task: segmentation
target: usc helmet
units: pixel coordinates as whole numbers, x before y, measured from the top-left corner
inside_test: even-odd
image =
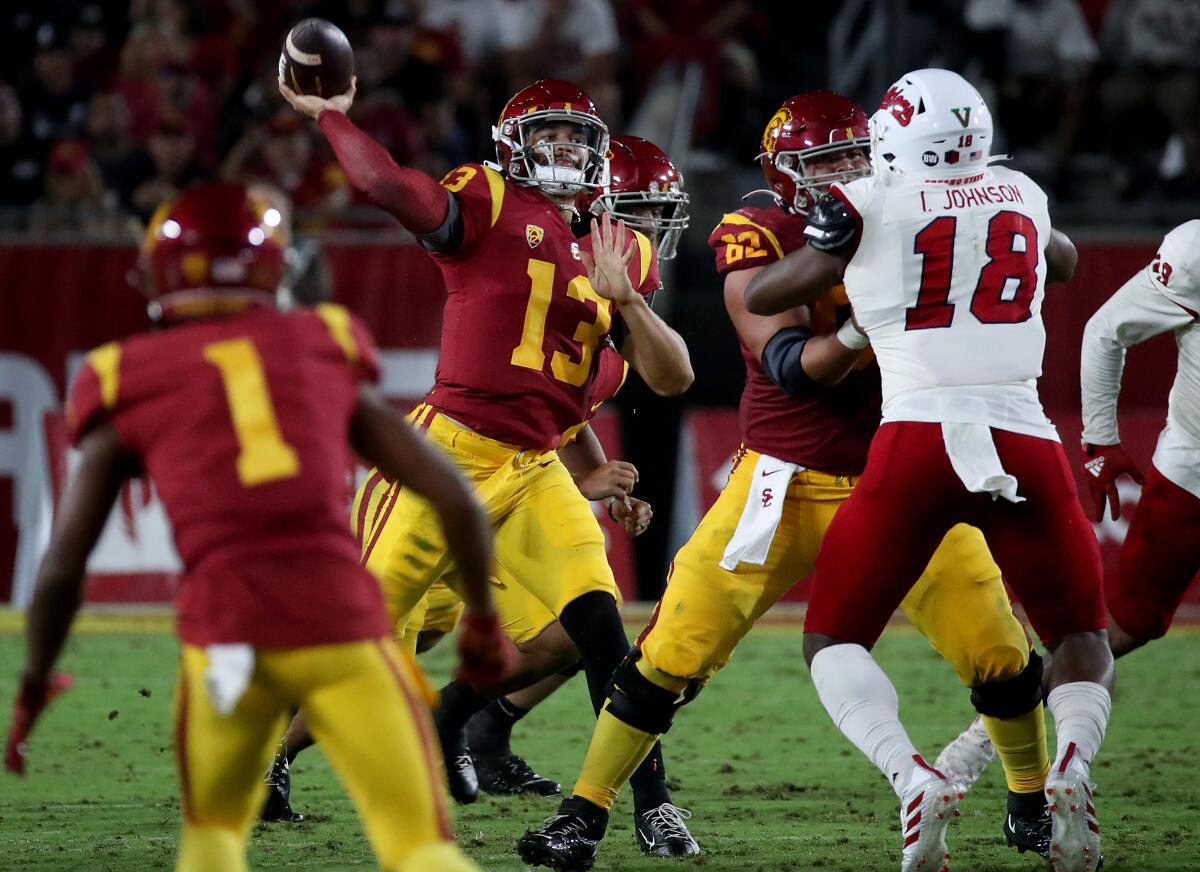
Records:
[[[583,208],[597,216],[607,211],[614,219],[624,220],[627,226],[647,232],[654,242],[659,259],[666,260],[675,256],[681,234],[688,225],[688,194],[683,192],[683,176],[662,149],[645,139],[634,136],[612,137],[608,153],[609,177],[606,186],[583,194]],[[650,216],[639,214],[633,210],[639,207],[653,207],[661,210],[661,214]]]
[[[829,91],[814,91],[794,96],[783,103],[769,121],[764,131],[758,158],[770,188],[767,192],[786,210],[806,214],[832,183],[849,181],[867,173],[856,170],[813,175],[806,167],[806,162],[817,155],[823,158],[842,152],[869,148],[870,138],[867,114],[860,106],[842,95]]]
[[[287,245],[281,212],[263,199],[253,197],[242,185],[212,182],[195,185],[158,208],[148,226],[140,253],[152,317],[156,320],[233,312],[254,305],[273,305],[285,271],[285,250]]]
[[[989,109],[977,90],[959,74],[947,70],[931,68],[913,71],[903,76],[890,87],[870,121],[872,163],[876,172],[886,176],[893,172],[921,178],[955,178],[982,172],[988,164],[993,136],[993,124]]]
[[[544,79],[524,88],[511,98],[505,106],[492,133],[500,169],[519,184],[536,186],[551,196],[566,196],[603,186],[607,180],[608,129],[598,115],[596,106],[588,95],[576,85],[562,80]],[[533,130],[555,124],[570,124],[578,129],[580,141],[570,143],[587,154],[582,166],[559,166],[556,161],[556,148],[568,143],[535,143],[530,135]]]

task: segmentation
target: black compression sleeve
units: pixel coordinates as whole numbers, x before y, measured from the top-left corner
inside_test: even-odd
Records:
[[[448,208],[446,216],[441,226],[435,230],[417,237],[418,241],[426,250],[436,254],[449,254],[456,250],[462,243],[464,232],[464,220],[456,197],[450,192],[448,199]]]
[[[805,372],[801,364],[801,358],[804,346],[814,334],[810,329],[802,327],[786,327],[777,332],[767,343],[763,350],[761,361],[764,369],[774,383],[791,396],[799,396],[807,392],[814,383]]]

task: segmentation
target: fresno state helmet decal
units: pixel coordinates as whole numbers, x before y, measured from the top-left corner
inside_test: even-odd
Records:
[[[766,153],[773,153],[780,131],[784,126],[792,121],[792,114],[789,108],[784,106],[775,113],[769,121],[764,131],[761,143],[762,151]]]
[[[901,92],[896,86],[889,89],[880,105],[880,109],[888,110],[896,119],[902,127],[907,127],[911,121],[915,110],[912,104]]]
[[[540,244],[544,237],[544,231],[542,227],[534,224],[527,224],[525,230],[527,242],[531,249],[535,248]]]

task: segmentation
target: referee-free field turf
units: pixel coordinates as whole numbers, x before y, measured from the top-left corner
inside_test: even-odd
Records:
[[[664,745],[676,802],[693,810],[692,829],[706,852],[698,860],[673,865],[644,858],[634,846],[627,790],[621,796],[596,869],[626,872],[698,867],[708,870],[898,870],[897,805],[882,777],[835,731],[817,700],[800,656],[800,631],[794,627],[764,627],[747,639],[728,668],[678,718]],[[33,739],[29,778],[0,777],[0,869],[148,870],[171,867],[178,830],[177,788],[170,742],[170,701],[177,647],[165,621],[93,620],[85,620],[62,665],[76,677],[75,688],[48,711]],[[1200,794],[1196,772],[1200,735],[1200,634],[1184,629],[1118,663],[1118,691],[1107,741],[1093,769],[1108,872],[1200,871]],[[251,841],[250,864],[261,870],[374,868],[374,862],[351,806],[317,749],[302,755],[295,768],[294,807],[310,816],[303,825],[257,827]],[[897,626],[882,639],[876,653],[900,690],[903,720],[929,760],[973,717],[969,702],[950,670],[908,626]],[[581,676],[518,726],[513,745],[539,770],[570,786],[590,734],[591,713]],[[995,765],[964,801],[950,835],[953,870],[991,872],[1044,869],[1040,860],[1005,848],[1000,832],[1004,797],[1002,772]],[[555,812],[555,800],[481,798],[474,806],[456,808],[457,833],[469,853],[487,870],[522,870],[512,848],[521,831]],[[0,696],[6,720],[24,643],[14,629],[0,632]],[[451,666],[451,646],[445,644],[423,660],[435,681],[444,680]]]

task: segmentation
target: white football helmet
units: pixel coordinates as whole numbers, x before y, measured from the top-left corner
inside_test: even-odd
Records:
[[[989,109],[976,89],[960,75],[949,70],[931,68],[913,71],[903,76],[888,89],[879,108],[870,119],[871,159],[876,174],[883,176],[896,172],[908,176],[941,179],[960,177],[982,172],[988,163],[993,136],[993,124]]]

